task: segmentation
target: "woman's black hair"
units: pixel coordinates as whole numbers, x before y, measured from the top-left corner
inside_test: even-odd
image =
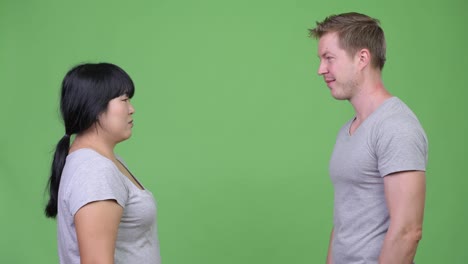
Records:
[[[100,63],[94,64],[88,63],[73,67],[66,75],[62,81],[60,109],[65,128],[65,134],[60,140],[57,145],[53,158],[50,177],[48,181],[47,188],[49,192],[49,200],[45,209],[45,215],[51,218],[55,218],[57,214],[58,193],[61,176],[69,150],[70,144],[70,136],[74,134],[78,134],[86,130],[98,121],[98,116],[102,113],[106,111],[109,101],[119,96],[126,95],[130,98],[133,97],[135,91],[133,82],[127,73],[119,67],[113,64],[107,63]]]

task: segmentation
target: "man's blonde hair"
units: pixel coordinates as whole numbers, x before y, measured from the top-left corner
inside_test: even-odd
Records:
[[[353,55],[361,49],[365,48],[369,50],[371,54],[371,65],[377,69],[382,70],[386,60],[386,44],[383,30],[380,26],[380,21],[363,14],[352,12],[335,15],[331,15],[321,22],[316,22],[316,28],[310,29],[310,36],[319,39],[326,34],[331,33],[337,33],[340,47],[346,51],[349,55]]]

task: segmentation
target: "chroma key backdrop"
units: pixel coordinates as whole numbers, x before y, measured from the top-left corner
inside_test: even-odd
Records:
[[[352,11],[364,13],[379,19],[386,34],[388,51],[383,77],[389,91],[407,103],[418,116],[429,138],[429,161],[427,171],[427,194],[423,236],[416,257],[416,263],[467,263],[468,216],[467,203],[468,111],[466,78],[468,66],[467,40],[468,6],[465,1],[400,0],[388,1],[238,0],[234,1],[212,0],[83,1],[54,0],[32,1],[1,0],[0,5],[0,86],[2,99],[0,105],[0,263],[39,264],[57,263],[56,221],[44,218],[43,210],[46,200],[45,189],[54,147],[64,133],[58,109],[60,82],[70,67],[83,62],[109,62],[117,64],[129,73],[136,85],[133,137],[116,148],[145,187],[153,192],[158,204],[158,222],[162,261],[166,264],[289,264],[324,263],[332,224],[333,204],[333,189],[328,173],[328,162],[339,128],[354,114],[349,102],[334,100],[318,73],[317,42],[308,37],[308,30],[328,15]]]

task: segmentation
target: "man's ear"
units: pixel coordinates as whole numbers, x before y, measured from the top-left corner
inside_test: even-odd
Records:
[[[357,58],[359,61],[359,68],[362,69],[363,69],[369,65],[370,65],[371,61],[371,55],[369,50],[367,49],[362,49],[358,51],[356,55],[359,58]]]

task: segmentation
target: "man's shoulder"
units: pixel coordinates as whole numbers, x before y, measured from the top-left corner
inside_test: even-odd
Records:
[[[398,128],[402,126],[415,126],[417,127],[421,125],[417,117],[414,113],[403,101],[396,97],[392,97],[382,110],[378,113],[376,125],[381,128],[386,129]]]

